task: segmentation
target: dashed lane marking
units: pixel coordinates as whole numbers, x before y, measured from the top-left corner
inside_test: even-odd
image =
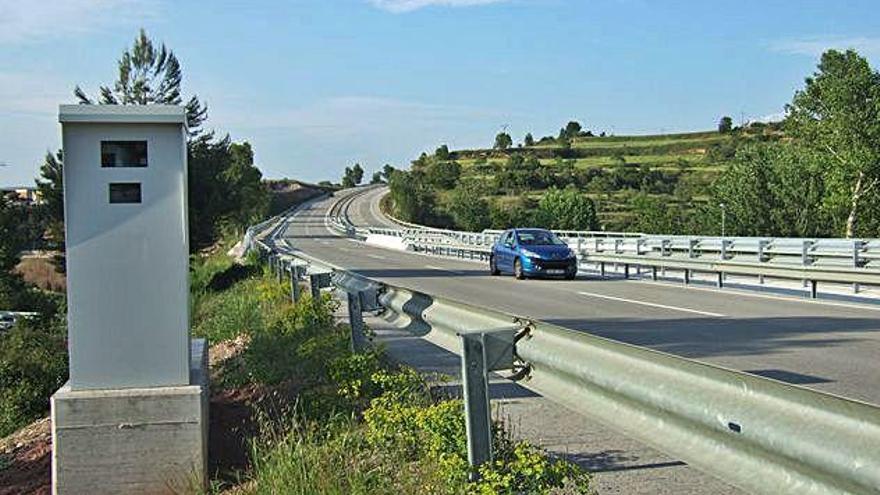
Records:
[[[623,298],[593,293],[579,291],[578,294],[585,296],[634,304],[678,311],[714,317],[723,317],[726,315],[687,308],[672,306],[649,302]]]

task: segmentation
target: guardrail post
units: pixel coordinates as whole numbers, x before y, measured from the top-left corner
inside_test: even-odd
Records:
[[[812,247],[813,242],[808,240],[804,240],[802,246],[802,265],[807,266],[811,264],[811,261],[809,256],[809,252]],[[810,287],[812,293],[812,288],[809,280],[803,280],[804,287]]]
[[[491,414],[488,391],[488,371],[486,366],[483,342],[479,333],[472,336],[465,334],[462,338],[463,349],[462,360],[462,375],[466,422],[466,428],[469,464],[474,468],[492,460]],[[472,472],[472,478],[476,477]]]
[[[642,247],[645,243],[645,239],[640,238],[636,240],[636,254],[637,256],[642,254]]]
[[[690,282],[690,270],[688,269],[684,269],[683,277],[683,281],[685,285],[688,285]]]
[[[671,254],[671,252],[668,253],[669,249],[668,249],[671,244],[671,240],[667,239],[663,239],[662,241],[661,239],[661,256],[665,257]]]
[[[353,352],[358,352],[366,347],[365,326],[362,312],[361,297],[359,292],[348,292],[347,297],[349,318],[351,330],[351,348]]]
[[[698,240],[694,239],[689,239],[688,246],[688,257],[691,258],[695,258],[695,249],[698,242]]]
[[[719,288],[723,288],[724,284],[724,276],[723,272],[718,272],[717,275],[717,287]]]
[[[658,279],[658,271],[656,266],[652,266],[652,279],[653,281],[657,281]]]
[[[811,264],[811,261],[809,256],[809,252],[813,246],[813,242],[808,240],[804,240],[802,248],[802,263],[805,267]]]
[[[298,268],[296,264],[292,262],[290,273],[291,297],[293,303],[297,303],[300,298],[300,287],[298,281]]]
[[[769,242],[768,240],[762,239],[758,241],[757,252],[757,262],[762,264],[765,260],[764,257],[764,253],[765,249]],[[764,275],[758,275],[758,283],[762,285],[765,283],[765,279]]]
[[[818,296],[817,285],[818,285],[816,280],[811,280],[810,283],[810,297],[815,300]]]
[[[598,264],[600,264],[600,277],[605,278],[606,274],[606,265],[604,261],[602,261]]]
[[[313,300],[316,300],[320,298],[321,278],[321,274],[309,274],[309,284],[310,294]]]
[[[627,262],[625,265],[624,263],[624,277],[625,279],[629,279],[630,275],[630,266]]]
[[[853,248],[852,259],[854,268],[858,268],[861,264],[860,257],[860,252],[864,245],[864,241],[858,240],[853,240]],[[853,293],[857,295],[860,291],[860,283],[853,283]]]
[[[484,332],[460,333],[463,351],[461,355],[463,391],[469,464],[473,469],[487,462],[491,462],[493,457],[492,448],[491,410],[489,399],[489,371],[513,368],[514,358],[514,340],[518,327]],[[474,469],[470,475],[472,481],[477,480],[478,474]]]
[[[721,240],[721,244],[720,259],[722,260],[726,260],[727,258],[727,249],[730,242],[730,240],[724,239]]]

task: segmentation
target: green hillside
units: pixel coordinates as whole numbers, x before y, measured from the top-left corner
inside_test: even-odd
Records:
[[[563,128],[558,136],[533,140],[531,145],[504,143],[505,137],[491,149],[448,150],[443,145],[433,154],[422,154],[413,164],[405,184],[391,185],[402,194],[392,194],[397,203],[393,206],[396,214],[406,219],[444,227],[477,229],[481,227],[504,228],[514,225],[545,223],[533,216],[542,198],[550,190],[572,188],[592,200],[598,221],[597,227],[610,231],[631,230],[675,232],[711,231],[715,220],[702,218],[699,209],[707,204],[711,185],[733,157],[736,149],[746,142],[777,141],[781,136],[780,125],[757,124],[723,133],[717,131],[656,135],[622,136],[594,136],[575,123],[574,130]],[[489,211],[482,221],[469,221],[468,217],[480,213],[461,211],[469,201],[463,189],[487,201]]]

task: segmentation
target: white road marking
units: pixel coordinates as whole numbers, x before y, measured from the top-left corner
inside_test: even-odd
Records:
[[[706,291],[718,294],[722,294],[726,292],[737,295],[808,304],[833,306],[847,308],[876,311],[880,311],[880,306],[874,305],[873,307],[870,302],[864,304],[837,302],[820,299],[810,299],[793,295],[775,295],[758,292],[761,288],[756,286],[753,290],[748,287],[736,288],[727,287],[722,289],[707,287],[683,286],[679,283],[660,281],[656,282],[649,280],[631,280],[627,281],[648,284],[670,286],[686,290],[699,291]]]
[[[578,293],[585,296],[598,298],[622,302],[647,306],[697,314],[714,317],[724,317],[725,315],[709,312],[674,306],[665,305],[661,304],[629,299],[593,293],[579,291]]]
[[[374,254],[367,254],[367,256],[375,259],[386,260],[387,258],[383,256]]]
[[[465,273],[463,272],[457,271],[443,268],[432,265],[425,265],[425,268],[451,273],[458,275],[462,275]]]

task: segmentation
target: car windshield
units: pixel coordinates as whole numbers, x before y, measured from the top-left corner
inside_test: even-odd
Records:
[[[524,231],[518,231],[517,235],[520,245],[564,245],[566,244],[551,232],[542,230],[526,230]]]

